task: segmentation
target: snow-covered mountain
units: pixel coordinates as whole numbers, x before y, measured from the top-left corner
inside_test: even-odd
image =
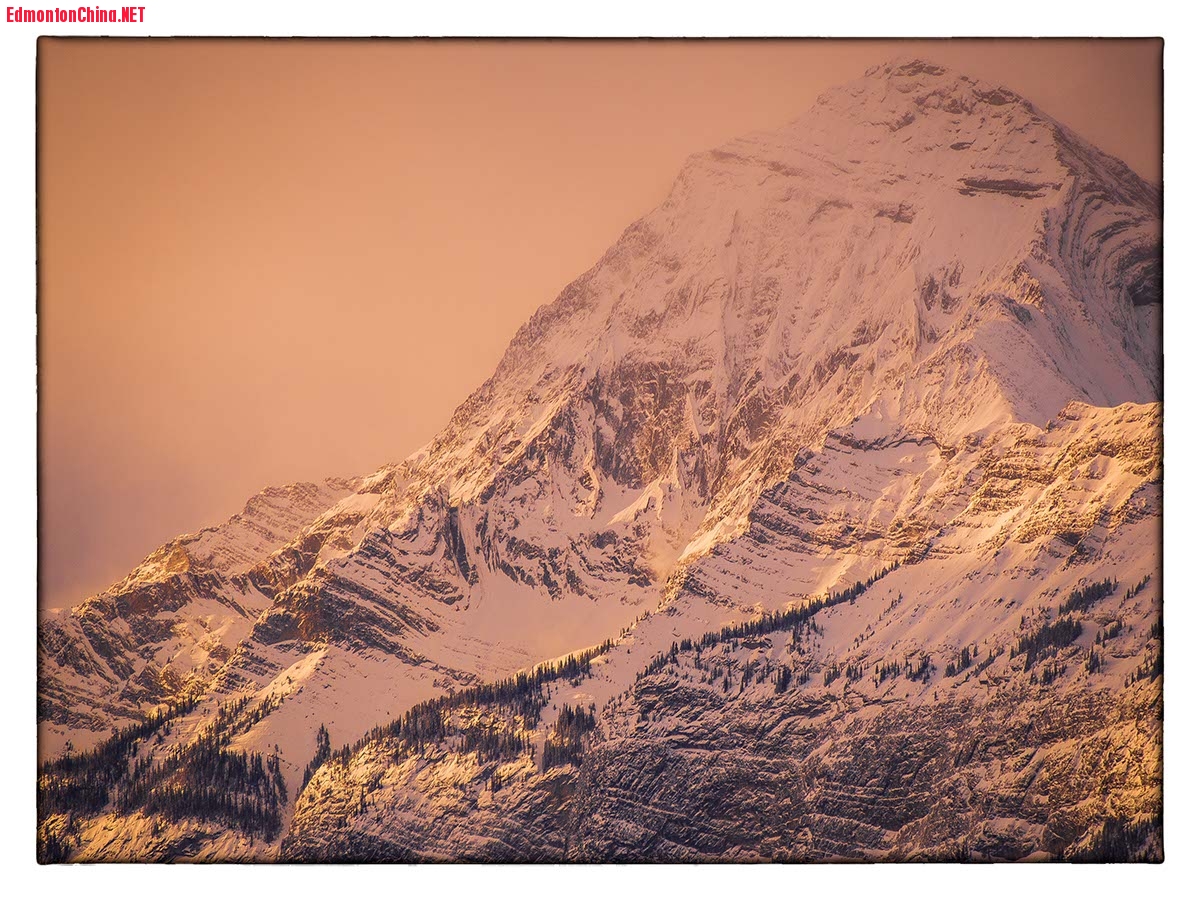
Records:
[[[920,60],[898,60],[823,95],[809,112],[781,130],[749,136],[689,159],[665,200],[517,333],[496,371],[419,453],[361,478],[264,491],[227,524],[170,542],[109,591],[42,619],[39,706],[43,758],[41,832],[49,856],[80,858],[371,858],[821,858],[1158,852],[1161,775],[1161,192],[1017,95]],[[505,678],[574,653],[569,663],[517,683]],[[232,803],[218,804],[204,790],[220,783]]]

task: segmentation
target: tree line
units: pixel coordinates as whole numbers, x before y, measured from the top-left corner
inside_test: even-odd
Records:
[[[287,791],[277,756],[228,749],[231,741],[278,707],[279,699],[272,695],[251,706],[252,695],[245,695],[220,705],[215,716],[191,743],[170,746],[164,753],[139,753],[144,741],[157,733],[160,744],[172,721],[194,710],[199,700],[195,696],[151,711],[142,722],[119,730],[91,751],[66,754],[39,767],[38,786],[39,821],[55,813],[95,813],[111,806],[116,813],[128,814],[136,811],[174,821],[190,818],[219,822],[252,837],[272,838],[279,828]],[[48,854],[56,849],[47,843]]]
[[[394,740],[393,757],[398,762],[401,753],[422,752],[426,747],[439,746],[451,738],[456,739],[456,749],[466,752],[476,752],[481,760],[506,757],[533,750],[527,739],[493,723],[462,726],[455,723],[455,713],[474,706],[488,706],[529,730],[535,728],[550,698],[546,685],[561,680],[577,682],[591,673],[591,661],[613,649],[615,643],[610,639],[592,647],[506,678],[457,691],[419,703],[391,722],[373,728],[353,744],[347,744],[337,750],[328,749],[327,733],[323,744],[319,730],[317,752],[306,767],[301,791],[323,763],[332,761],[344,766],[368,743]]]
[[[791,630],[795,641],[798,629],[810,625],[812,618],[821,610],[854,600],[882,578],[899,568],[899,562],[895,562],[846,588],[809,601],[805,604],[782,611],[770,613],[742,623],[726,626],[718,631],[707,632],[698,639],[687,638],[673,644],[669,650],[657,654],[637,676],[638,681],[660,672],[667,664],[676,662],[679,652],[700,651],[737,640],[763,636],[775,632]]]

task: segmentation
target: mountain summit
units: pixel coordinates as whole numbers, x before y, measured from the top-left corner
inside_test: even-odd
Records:
[[[840,739],[846,729],[899,727],[877,713],[896,700],[914,712],[904,734],[942,760],[929,735],[966,726],[970,704],[1031,716],[1068,694],[1115,710],[1088,720],[1076,751],[1143,723],[1155,700],[1134,670],[1154,647],[1161,475],[1161,192],[1017,95],[922,60],[896,60],[825,94],[797,121],[690,157],[661,206],[631,225],[601,259],[519,329],[492,377],[457,409],[448,425],[414,456],[357,479],[265,491],[225,525],[171,541],[114,588],[41,622],[39,698],[43,758],[58,757],[66,742],[133,763],[104,770],[87,816],[66,819],[90,859],[257,856],[280,849],[300,858],[496,857],[519,845],[518,858],[702,858],[739,845],[732,832],[678,834],[668,846],[634,839],[647,811],[577,804],[533,824],[522,817],[569,781],[580,803],[601,803],[577,770],[590,746],[597,779],[639,779],[662,757],[679,762],[683,735],[766,720],[770,706],[811,709],[807,734]],[[808,840],[790,856],[947,852],[947,825],[920,802],[893,816],[859,779],[868,769],[901,779],[911,761],[873,758],[833,774],[862,798],[840,818],[866,830],[862,842],[832,836],[828,798],[809,796]],[[988,854],[1086,852],[1098,835],[1091,781],[1073,795],[1069,828],[1048,805],[953,813],[982,835],[997,817],[1017,821],[1010,836],[987,833]],[[207,770],[190,748],[207,739],[223,753],[268,753],[280,790],[244,787],[264,821],[192,804],[173,818],[155,797],[204,784]],[[496,705],[437,706],[450,691],[470,691],[572,653],[571,680],[538,680],[536,710],[515,718]],[[1107,668],[1070,641],[1015,653],[1050,621],[1045,615],[1089,583],[1123,586],[1075,609],[1089,640],[1119,622]],[[1153,752],[1146,751],[1118,791],[1131,835],[1155,809]],[[931,682],[929,663],[965,651],[972,668],[980,645],[995,663],[985,678]],[[446,735],[470,720],[508,737],[475,759]],[[550,708],[594,704],[602,736],[583,742]],[[810,785],[823,763],[799,737],[777,762]],[[464,766],[472,798],[491,797],[488,815],[443,797],[451,764]],[[438,710],[441,739],[404,731],[402,714],[424,700]],[[734,780],[749,777],[736,761],[764,751],[750,739],[723,747]],[[979,762],[1033,778],[1015,759],[1043,736]],[[69,802],[45,803],[42,832],[59,841]],[[455,824],[414,825],[413,810],[452,805]],[[43,796],[73,783],[61,763],[44,766]],[[915,663],[902,696],[886,675],[898,660]],[[601,836],[604,815],[627,826],[622,847]],[[788,844],[758,834],[745,840],[759,857]],[[703,634],[737,626],[746,638],[702,645]],[[370,822],[355,804],[368,790],[385,809]],[[372,738],[332,763],[329,749],[372,731]],[[697,641],[692,672],[682,672],[680,639]],[[806,609],[803,633],[769,627]],[[729,818],[713,795],[696,820]],[[971,740],[993,740],[986,716]],[[846,702],[864,718],[832,716]],[[317,786],[290,802],[316,769]]]

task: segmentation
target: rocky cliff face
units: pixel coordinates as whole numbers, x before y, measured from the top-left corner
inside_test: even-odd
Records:
[[[1046,430],[1014,425],[991,444],[946,457],[911,446],[901,454],[933,463],[918,498],[932,512],[902,519],[922,524],[917,533],[879,522],[866,542],[861,513],[839,515],[823,539],[804,513],[812,498],[839,485],[851,502],[859,486],[839,465],[879,471],[866,454],[837,447],[807,460],[751,513],[751,530],[695,564],[672,598],[594,662],[591,673],[536,691],[537,715],[522,717],[514,700],[447,704],[443,739],[418,745],[399,728],[376,736],[320,769],[301,797],[283,849],[287,858],[436,859],[889,859],[1154,858],[1161,850],[1161,593],[1157,576],[1161,465],[1157,407],[1150,405],[1097,412],[1072,406]],[[556,753],[564,708],[592,711],[597,719],[570,754]],[[802,591],[858,560],[841,581],[868,585],[833,597]],[[877,548],[873,583],[855,548]],[[513,739],[479,742],[481,726]],[[888,477],[907,482],[892,453]],[[705,632],[715,622],[742,624],[725,632]]]
[[[270,603],[270,585],[254,570],[260,561],[285,545],[305,526],[354,489],[354,482],[331,479],[320,485],[302,484],[267,489],[249,500],[244,510],[223,525],[175,539],[152,554],[124,580],[73,609],[46,611],[39,625],[39,691],[40,751],[43,756],[57,755],[72,737],[85,746],[108,729],[140,720],[149,707],[207,689],[240,642],[249,634],[255,619]]]
[[[896,61],[827,94],[796,123],[690,158],[667,198],[518,332],[495,373],[421,452],[360,479],[265,493],[226,526],[170,543],[110,591],[42,623],[43,756],[95,745],[107,730],[171,702],[170,722],[118,750],[104,802],[63,831],[61,803],[44,805],[43,828],[78,858],[267,855],[308,857],[775,858],[1074,855],[1117,846],[1154,855],[1159,804],[1159,620],[1161,248],[1158,191],[1014,94],[921,61]],[[166,819],[154,792],[202,780],[185,749],[208,738],[224,753],[267,753],[282,785],[275,831],[228,826],[231,814],[196,811]],[[435,701],[442,737],[417,741],[399,725],[335,757],[318,751],[316,774],[292,807],[323,724],[336,748],[455,688],[486,702]],[[521,702],[477,692],[525,668],[611,639],[620,641],[569,678],[540,682]],[[749,632],[662,660],[672,646],[736,624]],[[1056,611],[1074,593],[1115,580],[1119,588],[1082,607]],[[159,781],[126,783],[140,761]],[[1013,715],[1035,724],[1019,735],[1002,726]],[[61,765],[42,781],[69,783]],[[713,775],[697,790],[697,763]]]

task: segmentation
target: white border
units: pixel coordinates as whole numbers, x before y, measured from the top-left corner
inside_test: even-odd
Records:
[[[0,746],[9,800],[1,822],[0,850],[11,889],[24,896],[27,878],[57,895],[211,897],[216,890],[243,893],[382,891],[443,898],[477,890],[492,898],[568,890],[589,894],[755,893],[778,889],[789,893],[894,896],[957,892],[973,897],[1174,893],[1186,887],[1195,864],[1197,780],[1190,752],[1197,734],[1193,713],[1196,679],[1183,657],[1190,636],[1200,634],[1187,571],[1200,499],[1192,449],[1198,445],[1195,421],[1197,308],[1193,300],[1197,189],[1191,171],[1200,142],[1195,114],[1197,48],[1179,3],[1139,2],[966,4],[962,2],[904,3],[861,0],[852,4],[786,5],[753,0],[656,3],[612,0],[587,8],[562,2],[399,4],[336,2],[257,3],[186,0],[137,0],[147,5],[145,25],[13,25],[0,20],[0,94],[4,126],[0,135],[0,363],[5,428],[0,451],[7,500],[0,520],[7,652],[0,655],[4,723],[20,737]],[[994,866],[660,867],[404,867],[37,867],[33,862],[34,824],[35,569],[36,471],[34,317],[34,68],[36,36],[41,33],[130,35],[243,35],[798,36],[874,37],[1011,35],[1166,36],[1166,362],[1166,563],[1167,631],[1166,864],[1159,867]]]

